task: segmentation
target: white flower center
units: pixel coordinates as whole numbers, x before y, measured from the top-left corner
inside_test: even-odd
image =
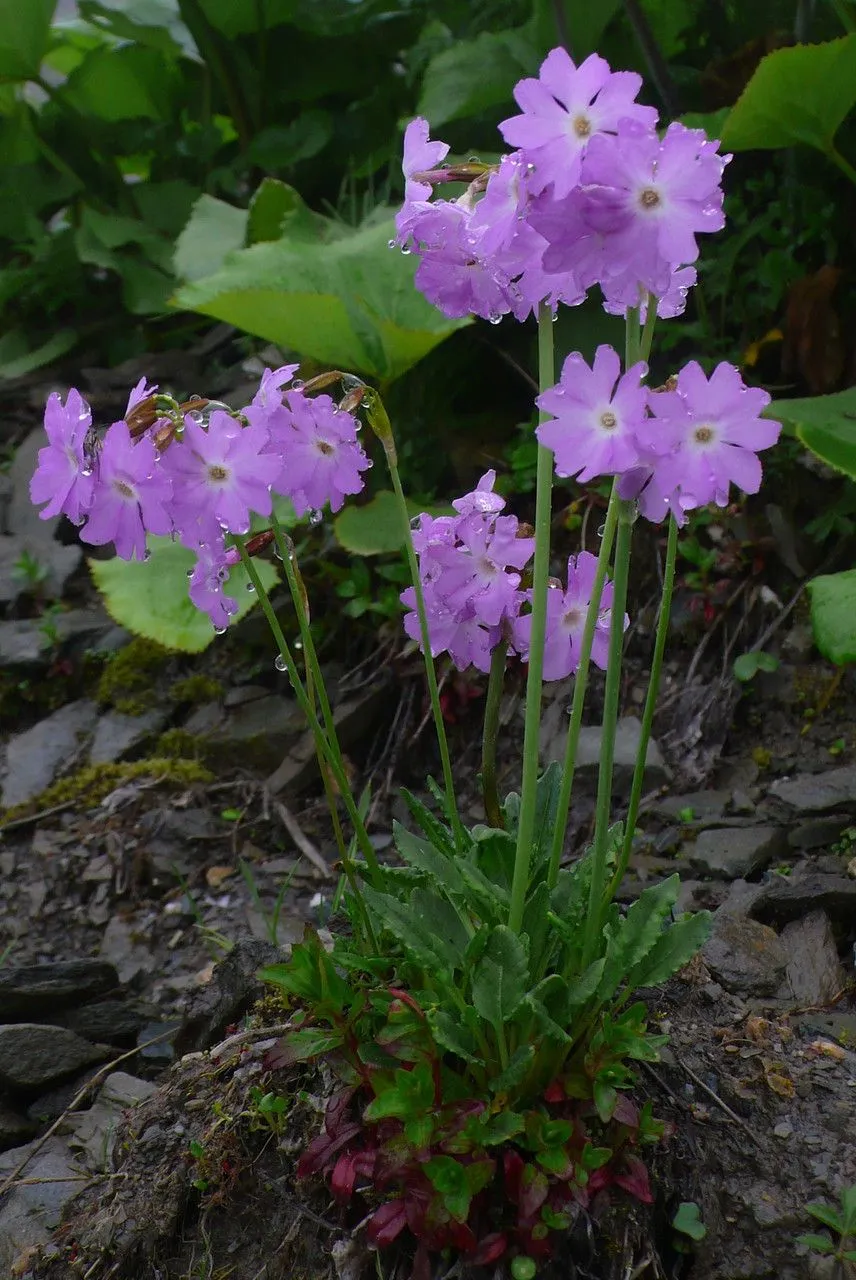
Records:
[[[708,424],[701,424],[694,429],[693,436],[696,443],[703,446],[711,444],[716,438],[714,428]]]
[[[618,425],[618,421],[616,415],[610,410],[606,410],[599,416],[599,424],[605,431],[609,432],[615,429]]]
[[[208,481],[215,484],[222,484],[230,478],[230,470],[220,463],[213,463],[208,465],[207,470]]]

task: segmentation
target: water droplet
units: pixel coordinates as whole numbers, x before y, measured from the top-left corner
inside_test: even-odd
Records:
[[[286,662],[283,656],[280,654],[275,657],[274,664],[277,671],[281,672],[285,672],[287,668]]]
[[[323,512],[317,509],[311,511],[309,514],[309,524],[312,526],[317,526],[323,521]]]
[[[601,524],[597,530],[597,535],[599,538],[603,538],[605,531],[605,524]]]
[[[556,323],[558,319],[558,312],[559,311],[555,310],[552,315],[552,323]]]
[[[481,163],[479,156],[474,154],[468,157],[468,163],[473,164]]]
[[[86,466],[81,469],[81,475],[84,477],[90,477],[93,473],[91,466]]]
[[[221,635],[226,633],[227,627],[225,626],[214,626],[214,631],[215,635]]]
[[[191,568],[186,571],[186,576],[188,580],[193,578],[195,572],[195,568]]]
[[[411,248],[405,244],[401,246],[401,254],[404,256],[408,256],[411,252]]]
[[[151,558],[152,552],[147,548],[144,552],[142,559],[143,559],[143,562],[148,562]]]
[[[301,379],[294,379],[291,384],[289,390],[294,391],[301,391],[305,386],[305,381]]]
[[[301,640],[296,640],[294,643],[295,650],[302,650],[303,644]]]
[[[246,591],[249,593],[254,593],[256,589],[255,585],[251,582],[246,583]]]
[[[491,325],[497,325],[501,322],[502,318],[502,314],[490,314],[488,318]]]
[[[395,238],[388,239],[388,248],[393,249],[397,246],[397,242]]]
[[[273,553],[276,558],[282,562],[283,558],[279,545],[275,543],[273,549]]]

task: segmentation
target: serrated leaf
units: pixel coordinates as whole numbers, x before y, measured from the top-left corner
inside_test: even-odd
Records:
[[[453,833],[449,827],[438,819],[425,804],[405,788],[401,787],[400,792],[411,814],[429,841],[438,849],[450,857],[455,854],[455,845]]]
[[[409,905],[388,894],[378,892],[369,886],[363,886],[362,894],[372,914],[400,943],[405,953],[420,967],[426,967],[438,973],[451,973],[459,962],[459,958],[445,940],[432,934],[418,913]]]
[[[600,1001],[605,1002],[613,996],[623,981],[650,952],[662,934],[663,923],[677,900],[680,884],[679,876],[675,874],[659,884],[647,888],[614,927],[606,929],[607,946],[604,972],[597,994]]]
[[[472,1002],[478,1013],[494,1027],[500,1027],[512,1018],[526,993],[528,981],[528,958],[521,938],[506,926],[501,925],[494,928],[472,978]]]
[[[629,992],[641,987],[655,986],[665,981],[685,965],[700,949],[709,936],[711,927],[711,916],[709,912],[703,911],[690,916],[686,916],[674,922],[662,933],[646,956],[626,977],[626,987]]]
[[[114,620],[135,634],[155,641],[167,648],[190,653],[202,652],[216,636],[210,618],[195,607],[188,597],[188,573],[195,563],[195,553],[165,537],[149,536],[150,558],[144,562],[115,559],[88,562],[93,579],[101,594],[107,611]],[[238,621],[257,604],[257,595],[246,590],[248,578],[242,565],[233,566],[223,592],[236,600],[238,608],[233,620]],[[269,591],[279,577],[276,568],[269,561],[258,560],[254,563],[264,586]]]
[[[476,1039],[457,1014],[437,1007],[426,1010],[426,1019],[435,1040],[440,1047],[456,1055],[463,1060],[475,1064],[482,1064],[482,1059],[478,1056]]]
[[[797,1243],[804,1245],[813,1250],[825,1254],[832,1254],[835,1250],[835,1246],[828,1238],[814,1233],[807,1233],[796,1237]]]
[[[287,1033],[279,1042],[272,1052],[277,1068],[283,1068],[299,1062],[305,1062],[329,1052],[341,1046],[343,1042],[343,1035],[340,1031],[313,1027]]]
[[[496,1095],[510,1092],[523,1082],[531,1065],[535,1058],[536,1051],[533,1045],[522,1045],[512,1055],[507,1067],[500,1074],[489,1081],[488,1086],[492,1094]]]
[[[471,935],[455,908],[448,900],[432,890],[417,887],[412,893],[410,899],[411,908],[419,917],[424,928],[443,942],[450,955],[454,956],[454,968],[461,968],[464,957]]]
[[[829,575],[820,575],[807,584],[811,602],[811,618],[815,642],[822,655],[834,664],[842,666],[856,661],[856,568]]]
[[[841,1233],[843,1225],[842,1216],[837,1209],[821,1202],[813,1202],[806,1205],[806,1209],[812,1216],[826,1225],[836,1232]]]
[[[507,890],[502,889],[481,872],[479,868],[461,859],[457,866],[467,890],[467,900],[480,915],[485,923],[498,924],[507,919],[510,905],[510,896]]]
[[[393,825],[393,832],[396,849],[407,864],[428,876],[434,884],[449,893],[463,894],[465,890],[464,882],[453,860],[434,846],[431,842],[413,834],[396,821]]]

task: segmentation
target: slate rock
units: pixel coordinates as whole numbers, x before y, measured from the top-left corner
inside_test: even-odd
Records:
[[[22,1145],[34,1136],[38,1129],[37,1123],[0,1103],[0,1152]]]
[[[142,975],[150,972],[154,964],[154,957],[146,942],[139,936],[132,923],[115,914],[108,923],[102,938],[100,951],[102,956],[114,965],[121,981],[125,985],[132,985]]]
[[[821,817],[805,821],[791,827],[788,832],[788,844],[792,849],[807,850],[825,847],[834,843],[840,838],[841,834],[851,821],[845,814],[833,817]]]
[[[12,1092],[29,1093],[46,1088],[76,1073],[86,1066],[105,1059],[109,1052],[105,1046],[93,1044],[66,1028],[34,1023],[16,1023],[0,1026],[0,1086],[4,1086]]]
[[[695,870],[705,871],[716,878],[733,880],[755,875],[787,851],[786,833],[783,828],[771,826],[711,828],[700,831],[694,841],[684,845],[681,852]]]
[[[288,952],[268,942],[259,940],[243,940],[236,943],[225,960],[216,966],[209,982],[192,995],[174,1042],[175,1053],[179,1057],[188,1052],[207,1049],[223,1038],[227,1026],[238,1020],[271,989],[259,981],[256,975],[260,968],[286,960]]]
[[[82,699],[68,704],[22,733],[11,738],[6,749],[6,774],[0,799],[0,805],[8,807],[28,801],[49,786],[64,768],[79,756],[82,742],[93,730],[98,717],[98,709],[94,701]]]
[[[846,985],[846,976],[839,959],[831,922],[827,914],[821,910],[814,910],[804,917],[787,925],[781,933],[781,941],[788,955],[787,980],[795,1002],[802,1007],[823,1006],[840,993]]]
[[[0,1022],[9,1022],[21,1017],[42,1016],[80,1004],[115,990],[120,983],[114,966],[103,961],[83,959],[71,961],[62,961],[23,966],[8,964],[0,968]]]
[[[629,791],[641,736],[641,722],[635,717],[629,716],[618,719],[614,755],[614,790],[618,793]],[[576,762],[576,775],[580,780],[595,781],[599,773],[602,725],[584,726],[580,734]],[[644,779],[646,787],[655,788],[667,784],[671,775],[656,741],[652,738],[648,743]],[[545,750],[545,759],[562,759],[568,720],[566,708],[562,708],[561,732],[554,738],[552,747]]]
[[[104,611],[97,608],[65,610],[49,620],[49,628],[40,619],[17,619],[0,622],[0,666],[15,670],[26,670],[46,668],[55,656],[53,637],[49,632],[54,632],[62,654],[70,657],[85,651],[96,653],[111,653],[125,644],[132,638],[125,630],[117,626]]]
[[[65,546],[52,539],[37,541],[15,535],[0,535],[0,604],[8,606],[16,603],[22,596],[34,593],[34,588],[46,598],[61,599],[68,580],[80,565],[83,553],[79,545]],[[37,584],[31,584],[19,567],[26,556],[38,566],[40,576]]]
[[[799,814],[821,812],[839,808],[856,808],[856,766],[849,765],[820,773],[799,775],[793,778],[784,778],[776,780],[769,789],[769,795],[785,804]]]
[[[59,1132],[68,1135],[69,1148],[79,1153],[87,1168],[95,1172],[103,1172],[112,1168],[112,1160],[118,1129],[125,1113],[152,1095],[157,1090],[155,1085],[122,1072],[115,1072],[108,1076],[90,1108],[82,1112],[72,1113],[62,1122]]]
[[[347,698],[333,706],[333,717],[340,746],[346,751],[372,734],[383,717],[389,713],[388,671],[375,684],[353,698]],[[319,777],[313,737],[309,731],[304,731],[280,758],[278,766],[265,782],[267,790],[274,795],[285,792],[295,795]],[[251,702],[251,707],[259,704]]]
[[[833,920],[839,919],[849,927],[856,918],[856,880],[844,876],[819,872],[787,877],[775,876],[763,887],[751,907],[751,915],[762,921],[773,921],[783,924],[806,915],[813,910],[824,910]]]
[[[205,739],[206,753],[230,763],[241,761],[263,769],[274,768],[288,751],[291,745],[304,731],[305,721],[295,701],[278,694],[269,694],[263,697],[226,710],[221,703],[204,705],[196,710],[183,726],[188,733]]]
[[[138,1033],[147,1020],[147,1015],[130,1002],[122,1000],[106,1000],[86,1005],[68,1012],[62,1017],[62,1023],[85,1039],[114,1046],[129,1047],[134,1044]]]
[[[26,1165],[27,1184],[15,1186],[0,1203],[0,1276],[9,1277],[13,1275],[13,1265],[20,1256],[33,1246],[45,1243],[59,1223],[66,1206],[85,1184],[80,1179],[85,1170],[71,1157],[64,1139],[55,1135],[48,1140]],[[23,1146],[0,1155],[0,1183],[15,1170],[27,1153],[29,1147]]]
[[[695,792],[679,795],[671,795],[657,799],[645,808],[645,813],[672,821],[685,820],[679,816],[685,811],[692,810],[692,817],[686,821],[708,821],[724,817],[731,800],[731,792],[726,790],[712,790]]]
[[[111,763],[121,760],[162,730],[168,721],[170,713],[164,709],[154,708],[140,715],[128,715],[115,711],[100,714],[89,751],[89,761],[93,764]]]
[[[748,917],[721,909],[714,915],[712,931],[702,950],[702,958],[709,969],[725,989],[739,995],[772,996],[777,992],[785,975],[788,961],[787,952],[774,930]]]

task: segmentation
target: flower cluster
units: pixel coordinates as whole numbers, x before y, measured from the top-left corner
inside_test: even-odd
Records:
[[[660,138],[655,110],[636,101],[642,78],[631,72],[615,72],[595,53],[577,67],[561,47],[548,54],[537,78],[523,78],[514,91],[521,113],[499,125],[504,140],[515,149],[495,167],[467,165],[439,168],[449,152],[446,144],[430,140],[425,119],[411,121],[404,138],[405,203],[397,218],[397,244],[421,258],[415,280],[424,295],[451,318],[472,314],[495,321],[510,312],[520,320],[545,302],[552,306],[580,303],[592,285],[600,285],[607,310],[623,314],[628,307],[645,306],[649,292],[658,299],[658,315],[676,315],[684,309],[687,291],[695,281],[696,235],[723,227],[721,176],[728,158],[701,132],[673,122]],[[430,200],[434,185],[467,179],[466,192],[454,200]]]
[[[641,386],[646,367],[641,361],[621,376],[619,355],[610,347],[600,346],[590,369],[579,353],[572,353],[564,363],[559,383],[538,397],[538,406],[554,416],[535,431],[541,443],[554,452],[556,474],[588,481],[600,476],[618,476],[621,497],[638,499],[641,514],[657,523],[671,512],[681,524],[688,510],[712,503],[727,505],[731,483],[748,494],[759,491],[762,469],[756,453],[776,443],[781,425],[759,416],[771,400],[764,390],[745,386],[736,367],[721,362],[708,379],[697,362],[690,362],[665,389],[651,390]]]
[[[473,666],[487,673],[493,651],[502,639],[523,658],[528,658],[531,634],[531,615],[523,611],[531,601],[531,591],[521,588],[521,575],[534,554],[534,539],[521,528],[516,517],[501,514],[506,502],[493,491],[496,474],[491,470],[482,477],[476,489],[453,503],[457,515],[436,517],[421,515],[413,531],[433,657],[446,651],[460,670]],[[548,597],[547,633],[544,658],[544,677],[548,680],[562,680],[578,668],[582,635],[594,581],[596,558],[587,552],[569,560],[566,591],[557,582]],[[606,666],[612,587],[607,583],[601,597],[591,660],[601,667]],[[405,631],[415,640],[422,641],[413,586],[400,597],[409,610],[404,619]]]
[[[371,464],[358,441],[359,423],[325,394],[310,398],[292,379],[296,365],[266,371],[252,403],[238,413],[200,402],[204,410],[179,406],[142,380],[131,394],[124,417],[111,425],[101,439],[93,430],[90,410],[77,390],[71,389],[64,404],[56,393],[49,398],[44,416],[48,443],[41,451],[30,487],[31,498],[46,519],[62,513],[81,527],[81,540],[96,545],[113,543],[120,558],[145,560],[147,535],[170,535],[195,552],[197,561],[189,576],[189,596],[219,630],[226,627],[238,604],[222,589],[239,554],[234,546],[227,546],[226,535],[247,535],[253,514],[270,517],[275,496],[288,497],[299,516],[329,504],[334,512],[363,487],[362,474]]]

